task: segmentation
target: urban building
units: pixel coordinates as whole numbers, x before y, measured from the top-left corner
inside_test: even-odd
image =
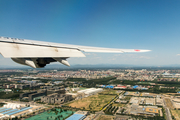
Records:
[[[41,97],[41,102],[47,103],[50,104],[59,104],[72,100],[72,96],[70,95],[62,94],[55,93],[45,96]]]
[[[57,86],[59,87],[47,86],[42,86],[41,92],[42,91],[47,91],[47,95],[49,95],[55,93],[61,94],[65,94],[65,90],[64,86],[59,86],[61,87]]]
[[[45,92],[42,92],[31,94],[28,96],[28,100],[30,101],[35,100],[37,100],[37,96],[40,100],[41,95],[42,96],[46,96],[47,92],[46,94],[46,90]]]
[[[42,91],[44,92],[40,91],[35,91],[31,92],[25,93],[20,94],[20,99],[24,99],[25,98],[29,100],[30,101],[35,100],[36,97],[46,96],[47,95],[47,91]]]
[[[23,97],[27,97],[31,94],[37,93],[37,91],[32,91],[34,92],[29,92],[20,94],[20,99],[25,98]]]

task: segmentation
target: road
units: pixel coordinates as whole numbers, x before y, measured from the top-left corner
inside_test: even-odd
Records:
[[[167,120],[172,120],[171,114],[169,109],[166,105],[165,99],[163,98],[164,105],[165,111],[166,116]]]

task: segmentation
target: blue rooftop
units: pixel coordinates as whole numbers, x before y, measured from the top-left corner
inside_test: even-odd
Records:
[[[138,85],[136,85],[132,87],[134,88],[134,89],[138,87]]]
[[[2,113],[0,114],[4,114],[2,115],[6,114],[19,110],[17,109],[13,109]]]
[[[104,88],[114,88],[114,86],[108,85]]]
[[[0,110],[5,109],[7,108],[3,107],[1,108],[0,109]]]
[[[2,110],[0,110],[0,113],[5,112],[12,109],[13,108],[6,108]]]
[[[73,114],[73,115],[66,119],[67,120],[84,120],[82,119],[86,118],[86,116],[81,114]]]
[[[26,107],[28,108],[23,108],[25,109],[18,110],[14,112],[9,113],[6,115],[11,115],[16,114],[23,111],[33,108],[31,107]]]

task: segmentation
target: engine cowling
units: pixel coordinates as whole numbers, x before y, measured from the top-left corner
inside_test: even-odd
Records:
[[[68,58],[11,58],[13,61],[20,64],[29,66],[33,68],[42,68],[46,66],[46,65],[51,63],[52,62],[57,62],[57,61],[67,66],[70,66],[66,59]]]
[[[11,58],[13,61],[20,64],[29,66],[35,68],[39,68],[39,66],[36,62],[31,59],[25,58]]]

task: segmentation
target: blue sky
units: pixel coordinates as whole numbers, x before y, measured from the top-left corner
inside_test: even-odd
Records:
[[[90,46],[114,48],[137,49],[149,49],[153,51],[146,53],[133,53],[119,54],[85,53],[87,57],[85,58],[69,58],[68,61],[72,64],[122,64],[145,65],[158,65],[156,66],[175,64],[180,64],[180,6],[180,0],[105,0],[34,0],[0,0],[0,36],[9,37],[21,38],[35,40],[70,44]],[[10,59],[6,59],[0,56],[0,65],[16,65]]]

